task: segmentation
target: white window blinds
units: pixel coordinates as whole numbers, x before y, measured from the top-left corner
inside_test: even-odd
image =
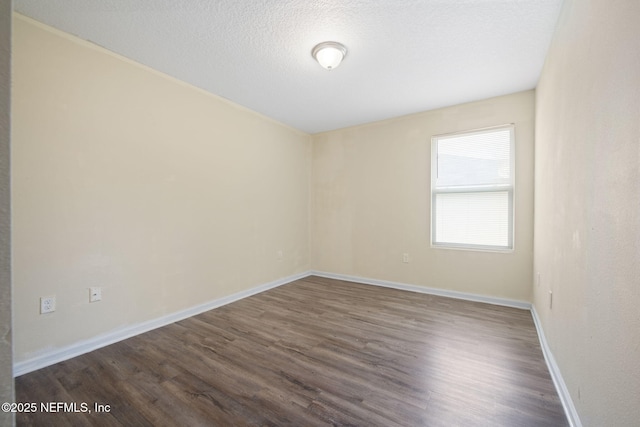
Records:
[[[514,136],[513,125],[485,130],[434,137],[432,141],[432,245],[437,246],[507,250],[513,248]]]

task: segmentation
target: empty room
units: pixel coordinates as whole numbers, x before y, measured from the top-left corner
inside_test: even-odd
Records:
[[[637,0],[207,1],[84,0],[80,1],[13,0],[0,2],[0,425],[193,426],[637,426],[640,420],[640,4]]]

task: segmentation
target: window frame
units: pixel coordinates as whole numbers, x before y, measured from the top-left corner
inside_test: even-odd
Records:
[[[515,248],[515,188],[516,162],[515,123],[494,126],[464,131],[435,135],[431,139],[431,223],[430,242],[432,248],[447,249],[457,249],[479,251],[504,252],[513,252]],[[437,187],[438,165],[438,142],[443,139],[459,136],[469,136],[498,131],[507,129],[510,131],[510,182],[506,184],[492,184],[484,185]],[[436,224],[437,215],[436,196],[440,194],[465,193],[475,194],[485,192],[504,192],[508,192],[508,241],[507,246],[486,245],[450,242],[436,242],[437,235]]]

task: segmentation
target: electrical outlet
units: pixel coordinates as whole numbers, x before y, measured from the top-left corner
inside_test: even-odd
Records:
[[[553,301],[553,295],[552,291],[549,291],[549,308],[552,309]]]
[[[282,250],[278,250],[276,253],[277,259],[278,261],[282,261],[283,259],[283,252]]]
[[[41,297],[40,300],[40,314],[50,313],[55,311],[56,307],[56,301],[55,296],[50,296],[48,297]]]
[[[403,256],[403,263],[409,263],[410,261],[409,255],[408,253],[404,253]]]
[[[91,287],[90,290],[90,302],[94,302],[101,301],[102,297],[101,287]]]
[[[537,273],[536,282],[537,286],[539,287],[541,283],[541,277],[540,272]]]

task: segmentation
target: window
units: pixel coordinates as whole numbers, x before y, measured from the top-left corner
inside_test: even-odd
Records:
[[[493,250],[513,250],[514,174],[514,125],[509,125],[475,131],[432,137],[432,180],[431,184],[432,208],[432,245],[438,247],[450,247]]]

